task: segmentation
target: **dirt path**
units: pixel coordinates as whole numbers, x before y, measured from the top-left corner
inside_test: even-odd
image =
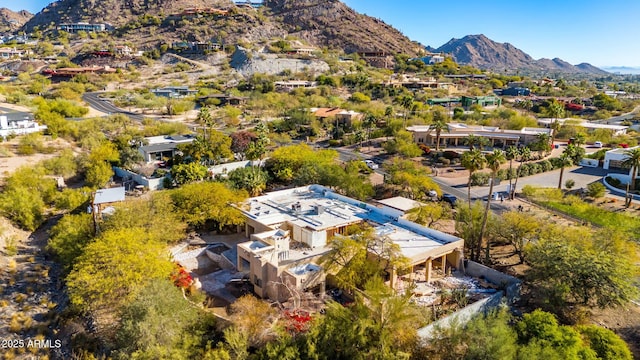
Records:
[[[59,324],[59,314],[67,302],[60,282],[61,270],[60,265],[48,258],[44,251],[47,242],[49,229],[58,221],[60,217],[54,217],[41,226],[38,230],[30,234],[16,229],[11,229],[12,240],[5,242],[0,260],[3,269],[0,273],[0,309],[0,339],[13,341],[15,348],[2,350],[6,358],[30,359],[47,356],[51,359],[64,359],[70,357],[69,341],[57,336]],[[44,343],[39,346],[32,340],[44,340]],[[6,228],[11,226],[2,218]]]

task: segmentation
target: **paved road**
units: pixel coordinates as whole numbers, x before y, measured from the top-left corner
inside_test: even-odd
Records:
[[[128,116],[131,120],[140,122],[144,118],[142,115],[133,113],[117,107],[110,102],[111,101],[101,99],[99,96],[102,93],[96,92],[91,92],[83,94],[83,100],[88,103],[90,107],[98,111],[109,114],[117,114],[119,113]]]

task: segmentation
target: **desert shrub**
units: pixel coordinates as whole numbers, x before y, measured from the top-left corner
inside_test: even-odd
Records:
[[[542,172],[546,172],[552,170],[553,168],[553,167],[552,163],[548,160],[544,160],[537,163],[538,164],[540,165]]]
[[[587,187],[587,194],[589,197],[596,198],[600,198],[604,196],[606,191],[606,190],[605,186],[601,183],[600,182],[596,182],[589,184]]]
[[[490,174],[486,173],[477,172],[471,175],[471,185],[474,186],[480,186],[487,185],[491,176]]]

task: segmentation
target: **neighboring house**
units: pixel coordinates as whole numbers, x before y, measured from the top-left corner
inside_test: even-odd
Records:
[[[125,45],[120,45],[115,47],[115,52],[116,56],[131,56],[133,51],[129,46]]]
[[[498,97],[493,95],[488,95],[486,96],[462,96],[461,101],[462,107],[468,110],[472,105],[478,105],[482,107],[492,106],[496,106],[498,107],[502,104],[502,100]]]
[[[403,212],[387,207],[378,207],[339,195],[322,186],[313,185],[274,192],[248,199],[244,203],[235,205],[246,217],[245,234],[251,240],[237,245],[237,270],[247,273],[257,295],[282,302],[299,292],[314,289],[324,292],[326,286],[327,276],[319,262],[321,256],[329,252],[331,239],[344,233],[348,226],[366,223],[372,226],[381,245],[388,241],[398,246],[402,254],[409,259],[408,266],[412,271],[418,268],[424,271],[427,282],[432,279],[432,267],[435,263],[443,270],[462,267],[464,243],[463,239],[402,219]],[[398,276],[396,270],[390,270],[385,279],[392,288],[396,288]]]
[[[592,132],[599,129],[604,130],[609,130],[613,136],[623,135],[627,133],[628,126],[618,125],[613,125],[598,123],[594,123],[581,119],[575,119],[567,118],[561,119],[543,118],[539,118],[538,121],[538,125],[546,127],[550,127],[553,122],[556,121],[562,125],[566,123],[573,126],[585,128],[588,133]]]
[[[350,126],[354,120],[358,120],[362,118],[363,114],[355,111],[338,108],[310,108],[310,112],[320,120],[324,120],[332,116],[336,122],[345,125]]]
[[[497,94],[495,95],[508,96],[530,96],[531,92],[529,88],[519,87],[508,87],[510,88],[502,89],[497,89],[493,91]]]
[[[201,104],[208,104],[207,100],[211,99],[215,99],[219,100],[221,106],[228,105],[233,105],[235,106],[245,104],[249,98],[247,97],[234,96],[225,94],[211,94],[206,96],[200,97],[197,101]]]
[[[183,98],[187,96],[194,95],[199,91],[195,90],[192,90],[185,86],[175,86],[171,87],[157,88],[150,91],[157,96],[171,98]]]
[[[33,114],[21,112],[15,112],[13,113],[8,113],[0,114],[0,138],[5,138],[11,135],[19,135],[37,132],[47,129],[46,125],[40,125],[36,122],[34,120]]]
[[[65,31],[71,33],[75,33],[80,31],[91,32],[102,32],[107,31],[107,24],[92,24],[84,22],[78,22],[80,23],[62,24],[58,25],[58,30]]]
[[[632,148],[618,148],[610,150],[606,152],[603,164],[603,169],[627,169],[622,166],[622,162],[626,160],[627,156],[626,156],[625,152],[632,149],[640,148],[640,145]],[[631,177],[631,170],[633,169],[629,169],[629,174]],[[640,172],[640,169],[637,170]]]
[[[552,130],[547,128],[524,128],[520,130],[506,130],[495,127],[461,124],[463,123],[448,123],[448,131],[442,131],[440,137],[441,145],[448,146],[462,146],[464,143],[464,139],[471,135],[487,138],[490,142],[490,146],[505,147],[510,146],[527,145],[537,140],[538,134],[543,133],[551,135]],[[431,130],[428,125],[416,125],[407,127],[407,131],[412,132],[415,143],[435,146],[436,140],[436,134],[435,130]]]
[[[281,91],[290,91],[299,88],[313,88],[317,87],[317,82],[315,81],[293,80],[288,81],[276,81],[274,84],[276,90]]]
[[[0,48],[0,58],[3,59],[21,58],[29,55],[33,53],[32,52],[28,50],[20,50],[16,48],[2,47],[4,48]]]
[[[112,213],[114,210],[112,206],[114,204],[125,200],[125,187],[115,187],[117,188],[100,189],[95,192],[93,198],[89,212],[94,214],[94,220],[98,219],[103,213]]]
[[[145,138],[147,144],[138,148],[143,157],[145,162],[149,163],[150,162],[161,161],[172,158],[175,155],[178,145],[191,142],[195,140],[195,136],[191,135],[173,135],[171,136],[158,136]]]

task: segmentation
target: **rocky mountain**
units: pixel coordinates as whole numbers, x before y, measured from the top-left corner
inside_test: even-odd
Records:
[[[55,24],[72,22],[109,23],[116,29],[115,35],[139,45],[147,46],[179,40],[198,41],[221,38],[225,43],[259,43],[276,37],[295,36],[314,46],[339,48],[348,53],[358,51],[375,51],[393,54],[401,52],[416,56],[420,51],[421,45],[412,41],[397,30],[380,20],[358,13],[338,0],[264,0],[264,8],[256,10],[235,6],[231,0],[60,0],[51,4],[33,17],[24,27],[24,31],[30,31],[36,26],[42,28],[54,28]],[[228,16],[204,16],[182,17],[175,15],[192,8],[217,8],[231,11]]]
[[[313,44],[344,49],[348,53],[362,51],[382,51],[393,54],[402,53],[416,55],[422,47],[420,44],[413,42],[396,29],[380,20],[357,12],[338,0],[267,0],[266,4],[271,10],[274,17],[280,18],[294,36],[300,37]]]
[[[498,43],[488,38],[484,35],[469,35],[459,39],[452,39],[448,42],[437,49],[436,51],[451,54],[456,61],[461,64],[469,65],[483,69],[499,71],[527,70],[532,71],[549,71],[569,73],[577,73],[606,74],[606,72],[587,63],[583,63],[575,66],[564,61],[558,58],[550,59],[542,59],[536,60],[510,43]]]
[[[0,8],[0,32],[11,32],[16,30],[23,26],[32,16],[34,15],[25,10],[15,12],[6,8]]]

